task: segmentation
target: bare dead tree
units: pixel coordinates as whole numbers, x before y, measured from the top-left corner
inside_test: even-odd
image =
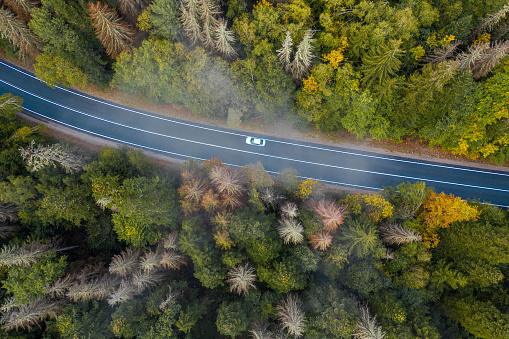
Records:
[[[168,233],[165,238],[162,239],[160,243],[164,249],[176,250],[180,249],[178,247],[178,231],[173,231],[169,233]]]
[[[15,13],[16,13],[19,18],[25,21],[29,21],[30,20],[30,16],[33,8],[38,6],[39,4],[40,6],[40,1],[36,0],[3,0],[3,3],[10,9]]]
[[[296,295],[292,294],[288,294],[277,306],[279,318],[283,328],[287,329],[288,333],[296,337],[300,337],[304,334],[305,320],[305,315],[301,308],[301,301]]]
[[[169,305],[175,302],[176,298],[180,295],[180,292],[179,291],[175,291],[173,287],[171,285],[167,287],[169,287],[169,291],[166,297],[163,301],[159,306],[160,309],[163,310]]]
[[[17,234],[20,230],[21,229],[19,226],[4,224],[2,225],[0,225],[0,239],[5,239],[10,238]],[[2,214],[1,210],[1,206],[0,208],[0,218]]]
[[[409,229],[396,224],[389,223],[380,227],[380,232],[381,238],[383,242],[392,245],[399,245],[403,243],[408,243],[421,241],[422,237],[417,233]]]
[[[140,255],[140,249],[128,248],[126,250],[121,252],[119,255],[115,255],[112,260],[110,264],[109,269],[110,273],[115,274],[121,276],[126,276],[130,274],[135,271],[138,265],[138,259]]]
[[[132,284],[135,285],[139,293],[142,293],[146,289],[154,286],[158,284],[164,277],[161,271],[153,270],[148,271],[146,270],[139,270],[133,274]]]
[[[242,183],[242,179],[238,171],[225,166],[215,166],[210,172],[209,176],[210,176],[211,181],[219,193],[231,196],[239,196],[243,193],[244,189]]]
[[[3,329],[8,330],[18,329],[21,328],[29,330],[47,317],[56,318],[58,313],[60,312],[63,306],[63,302],[47,299],[38,299],[25,305],[21,305],[12,309],[9,313],[5,315]]]
[[[468,68],[472,69],[482,58],[486,50],[490,47],[490,43],[481,43],[479,44],[474,44],[468,47],[468,53],[463,52],[457,56],[457,59],[460,63],[460,68]]]
[[[230,285],[230,292],[234,292],[238,294],[247,293],[250,288],[256,288],[254,282],[257,277],[255,273],[255,269],[248,264],[250,263],[247,263],[230,269],[227,274],[229,278],[225,281]]]
[[[164,268],[178,270],[182,265],[186,265],[186,263],[185,256],[173,250],[166,250],[168,251],[164,251],[161,255],[161,259],[160,263]]]
[[[211,50],[215,47],[214,38],[214,32],[218,24],[218,20],[216,19],[216,15],[220,14],[220,10],[218,5],[212,0],[199,0],[199,6],[200,18],[202,30],[201,39],[203,46]]]
[[[277,229],[278,233],[283,240],[284,244],[296,244],[301,243],[304,239],[303,231],[304,233],[304,228],[300,222],[296,219],[287,219],[285,218],[281,220],[280,219],[279,224]]]
[[[122,280],[119,287],[112,293],[110,295],[107,300],[110,306],[114,306],[120,303],[125,302],[131,300],[134,296],[139,294],[138,289],[134,284],[126,280]]]
[[[274,335],[268,328],[270,323],[266,322],[255,322],[251,324],[249,332],[251,335],[253,339],[275,339]]]
[[[155,269],[159,266],[160,266],[161,256],[157,251],[148,250],[148,251],[143,254],[140,260],[140,265],[139,263],[140,268],[144,270],[145,271],[151,271]]]
[[[487,75],[497,66],[501,63],[502,59],[504,59],[509,53],[509,41],[500,42],[496,41],[496,42],[491,43],[490,48],[485,51],[482,56],[474,66],[471,70],[472,70],[474,78],[478,79]]]
[[[37,261],[41,256],[49,251],[55,247],[50,243],[43,243],[39,241],[33,241],[33,242],[24,244],[20,246],[18,245],[5,245],[0,251],[0,267],[24,266],[28,266]]]
[[[374,339],[382,339],[385,335],[381,327],[377,325],[376,320],[376,316],[370,317],[369,310],[367,306],[359,306],[359,320],[355,329],[352,335],[356,339],[363,339],[367,338]]]
[[[312,30],[307,30],[301,42],[298,46],[292,62],[290,68],[290,70],[294,78],[298,80],[302,79],[307,73],[311,67],[314,56],[312,52],[314,48],[311,44],[313,40],[313,36],[314,34]]]
[[[291,35],[291,34],[288,30],[286,33],[285,39],[280,49],[277,50],[278,56],[281,65],[282,65],[286,72],[290,72],[291,70],[291,56],[292,52],[293,42]]]
[[[133,35],[134,37],[135,31],[129,25],[122,21],[115,9],[111,8],[107,5],[100,2],[88,2],[88,8],[89,16],[98,38],[106,49],[106,52],[110,57],[115,58],[123,51],[130,51]]]
[[[183,0],[180,5],[180,9],[181,13],[180,19],[184,33],[193,45],[202,40],[202,35],[201,28],[199,20],[199,6],[197,0]]]
[[[16,221],[18,217],[17,216],[17,215],[19,208],[16,204],[10,203],[4,203],[0,201],[0,222],[12,221]]]
[[[217,23],[214,34],[215,40],[215,48],[223,57],[227,58],[231,58],[236,56],[236,52],[232,45],[235,43],[234,33],[227,29],[227,22],[221,18]]]
[[[333,235],[327,232],[321,231],[316,233],[309,236],[309,244],[315,249],[317,249],[321,251],[325,251],[332,243],[333,239]]]
[[[42,44],[41,40],[30,30],[23,20],[18,18],[7,8],[0,7],[0,36],[10,41],[19,48],[19,56],[22,60],[25,59],[35,60],[40,51],[40,47]]]
[[[322,223],[325,231],[329,232],[333,232],[339,228],[339,226],[343,224],[344,220],[348,213],[346,206],[340,205],[332,201],[326,200],[319,200],[313,207],[318,217]]]
[[[141,11],[144,6],[144,4],[143,0],[117,0],[118,6],[118,8],[121,14],[128,20],[132,23],[136,22],[136,20]]]
[[[115,287],[118,286],[118,278],[108,275],[106,275],[99,278],[95,278],[87,281],[75,281],[67,290],[66,296],[75,302],[79,301],[100,300],[106,299],[107,297],[112,295],[115,291]]]
[[[446,46],[442,48],[436,48],[433,54],[434,55],[430,55],[423,58],[423,62],[427,63],[438,64],[446,59],[454,57],[454,55],[457,50],[458,46],[459,46],[463,43],[462,42],[458,40],[453,43]]]
[[[264,203],[265,205],[270,207],[273,209],[275,209],[283,199],[283,195],[282,197],[273,187],[264,187],[260,192],[260,198]]]
[[[59,279],[52,284],[48,286],[45,287],[44,293],[50,297],[59,299],[64,298],[69,288],[73,285],[75,277],[71,275],[67,275]]]
[[[280,210],[283,216],[287,218],[297,218],[298,214],[298,208],[296,204],[292,202],[285,202],[280,208]]]
[[[476,36],[484,32],[488,32],[492,30],[502,19],[504,19],[509,11],[509,5],[504,5],[501,9],[496,12],[489,15],[486,18],[482,19],[481,24],[474,29],[471,35]]]
[[[56,144],[45,146],[39,144],[36,146],[34,140],[26,149],[22,147],[19,148],[22,157],[27,163],[28,168],[32,171],[37,171],[45,167],[52,165],[56,167],[57,162],[65,169],[66,172],[76,172],[82,169],[87,162],[87,158],[81,155],[72,153],[72,152],[66,149],[60,144]]]

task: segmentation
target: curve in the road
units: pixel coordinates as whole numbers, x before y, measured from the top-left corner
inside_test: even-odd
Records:
[[[329,183],[373,189],[379,189],[383,186],[394,186],[403,181],[415,182],[424,181],[437,189],[466,198],[475,198],[490,201],[496,206],[507,207],[509,199],[509,173],[483,170],[460,166],[453,166],[430,162],[423,162],[397,157],[390,157],[338,148],[329,148],[309,143],[297,143],[293,141],[276,138],[267,139],[269,147],[258,148],[258,152],[252,151],[252,147],[243,144],[244,135],[235,131],[211,127],[159,116],[125,107],[63,88],[51,90],[32,75],[6,63],[0,61],[0,70],[5,69],[27,77],[33,81],[22,81],[13,73],[10,80],[18,80],[17,85],[4,79],[10,75],[2,71],[0,78],[0,90],[11,88],[10,92],[23,97],[25,109],[32,113],[73,128],[98,136],[130,145],[185,158],[191,157],[203,160],[212,156],[222,158],[226,163],[237,166],[255,162],[262,157],[264,166],[271,172],[279,172],[286,167],[294,167],[304,177],[314,178]],[[73,102],[76,108],[63,104],[56,101]],[[93,114],[84,112],[81,108],[90,108],[94,109]],[[175,147],[168,147],[168,139],[175,143]],[[111,125],[109,129],[105,132],[105,125]],[[150,120],[159,121],[155,125]],[[165,127],[171,132],[167,134]],[[179,128],[171,127],[178,124]],[[174,148],[181,146],[178,151]]]

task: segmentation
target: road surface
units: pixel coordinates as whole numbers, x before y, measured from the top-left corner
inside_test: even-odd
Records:
[[[32,75],[0,60],[0,94],[11,93],[22,98],[25,111],[81,131],[114,141],[184,159],[191,157],[199,159],[219,158],[226,164],[240,166],[261,161],[267,170],[275,173],[287,168],[294,168],[303,177],[313,178],[328,183],[360,188],[379,190],[386,186],[395,186],[403,182],[423,181],[437,192],[451,193],[462,198],[477,199],[507,208],[509,204],[509,173],[402,158],[274,137],[266,138],[266,145],[262,147],[246,145],[245,139],[248,135],[238,131],[170,118],[134,109],[59,87],[52,89]]]

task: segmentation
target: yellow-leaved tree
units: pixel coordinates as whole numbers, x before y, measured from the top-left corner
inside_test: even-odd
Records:
[[[441,228],[448,228],[453,222],[462,221],[476,220],[480,214],[480,211],[474,206],[469,205],[466,201],[460,200],[462,199],[451,194],[448,195],[443,192],[439,194],[434,192],[430,192],[428,199],[424,202],[420,216],[423,222],[419,231],[422,235],[424,244],[429,248],[435,248],[439,242],[438,230]]]

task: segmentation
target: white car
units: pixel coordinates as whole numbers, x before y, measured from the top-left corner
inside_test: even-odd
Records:
[[[265,140],[260,138],[251,137],[247,137],[246,140],[246,144],[250,145],[259,146],[265,146]]]

